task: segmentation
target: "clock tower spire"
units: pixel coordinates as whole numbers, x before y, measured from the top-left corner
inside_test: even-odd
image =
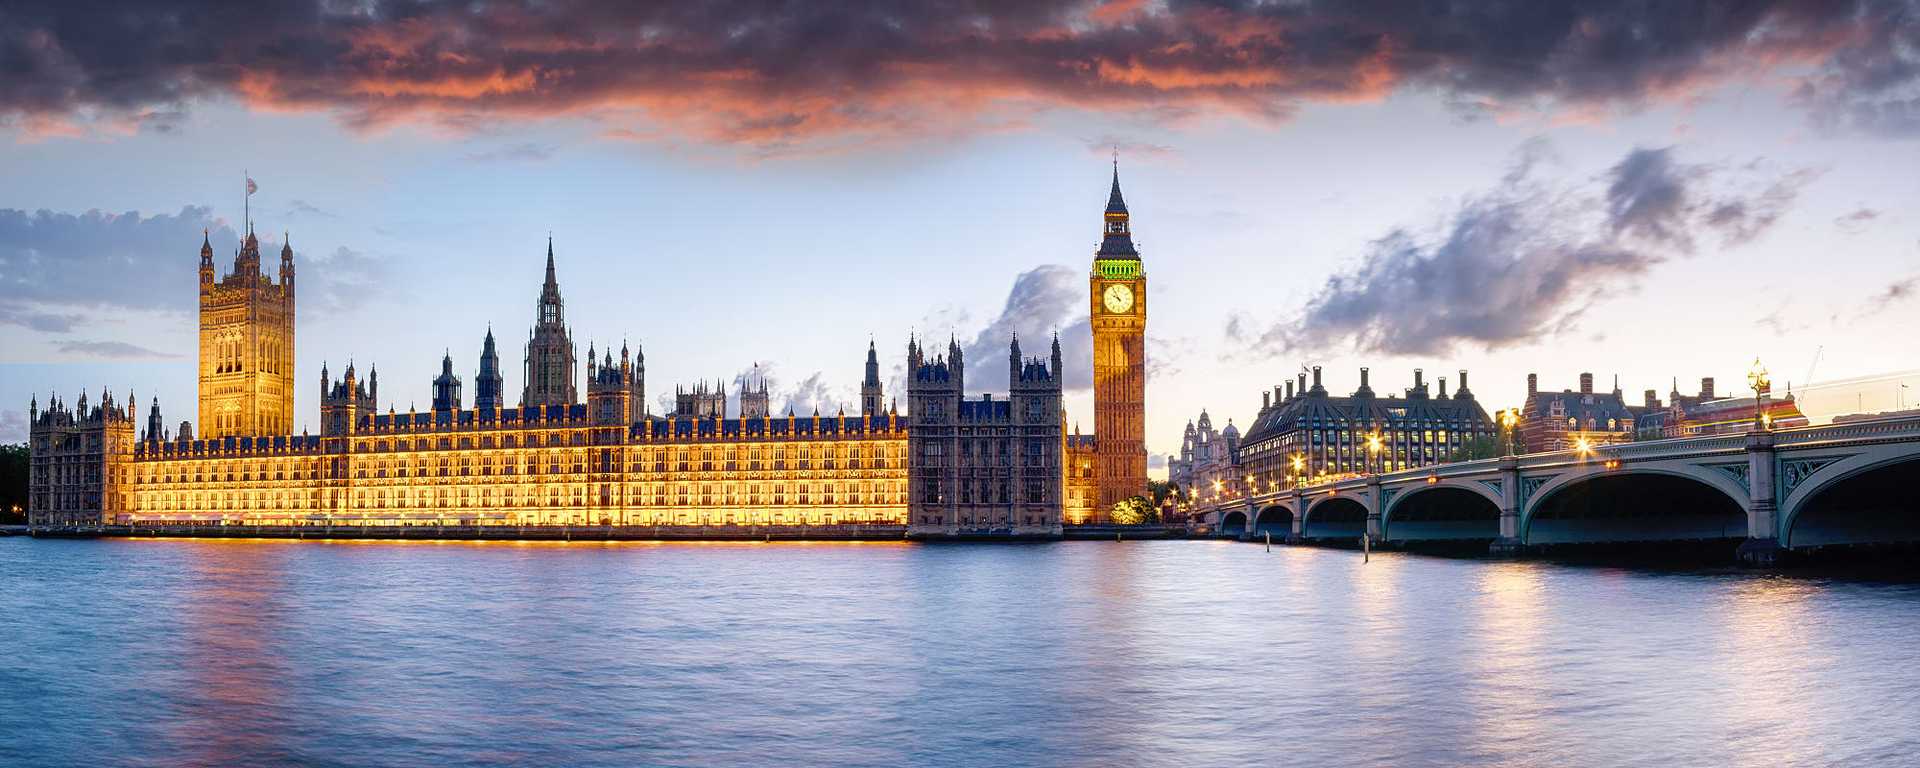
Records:
[[[1138,251],[1131,238],[1130,215],[1120,188],[1116,156],[1109,199],[1103,217],[1103,238],[1094,258],[1089,280],[1093,354],[1097,496],[1094,521],[1110,522],[1114,505],[1146,492],[1146,456],[1144,437],[1146,278]]]

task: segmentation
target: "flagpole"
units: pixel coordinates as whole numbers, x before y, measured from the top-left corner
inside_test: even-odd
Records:
[[[250,217],[250,193],[246,189],[246,183],[251,181],[250,176],[250,170],[243,169],[243,228],[249,232],[251,228]],[[242,235],[243,242],[245,237],[245,231]]]

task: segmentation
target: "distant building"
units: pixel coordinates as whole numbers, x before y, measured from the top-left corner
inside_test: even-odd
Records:
[[[1252,484],[1263,491],[1336,477],[1414,468],[1444,462],[1477,438],[1497,438],[1497,427],[1467,387],[1467,371],[1461,371],[1459,391],[1449,396],[1445,377],[1440,378],[1437,397],[1431,394],[1420,370],[1414,370],[1414,385],[1398,397],[1378,397],[1370,387],[1368,368],[1360,369],[1360,386],[1350,397],[1331,396],[1321,383],[1321,368],[1313,367],[1311,388],[1304,373],[1284,388],[1276,386],[1240,442],[1237,452],[1239,472],[1253,477]]]
[[[1676,386],[1670,391],[1668,404],[1661,406],[1651,390],[1646,392],[1647,408],[1635,431],[1640,439],[1660,439],[1722,434],[1741,434],[1754,429],[1756,402],[1755,396],[1727,396],[1716,391],[1713,377],[1704,377],[1697,395],[1681,395]],[[1771,428],[1789,428],[1809,425],[1809,420],[1799,409],[1796,398],[1790,392],[1783,397],[1772,397],[1770,392],[1761,392],[1759,406]]]
[[[1224,430],[1216,431],[1207,412],[1203,409],[1196,423],[1192,420],[1186,425],[1179,455],[1169,461],[1169,481],[1189,494],[1190,498],[1213,495],[1217,488],[1238,487],[1235,481],[1239,477],[1236,454],[1241,443],[1239,430],[1230,422]],[[1263,407],[1270,406],[1269,398],[1263,393]]]
[[[1521,410],[1516,439],[1521,453],[1529,453],[1568,450],[1582,446],[1593,447],[1634,441],[1639,421],[1653,408],[1627,405],[1617,381],[1611,392],[1595,392],[1593,373],[1580,373],[1578,391],[1570,389],[1554,392],[1541,391],[1538,386],[1538,375],[1530,373],[1527,378],[1527,396]]]
[[[1061,402],[1062,360],[1057,338],[1052,345],[1051,365],[1037,358],[1022,359],[1017,338],[1009,348],[1008,396],[1000,401],[987,394],[974,401],[965,397],[963,352],[957,342],[951,342],[945,357],[926,358],[917,341],[910,343],[908,352],[910,428],[908,533],[919,536],[1019,536],[1058,535],[1062,529],[1064,418]]]
[[[129,463],[135,444],[135,407],[132,396],[123,408],[104,390],[97,405],[90,407],[84,391],[70,409],[59,398],[50,396],[47,410],[41,411],[36,397],[30,404],[28,506],[29,524],[37,526],[97,525],[132,508],[132,486]],[[149,417],[150,435],[159,423],[157,404]]]

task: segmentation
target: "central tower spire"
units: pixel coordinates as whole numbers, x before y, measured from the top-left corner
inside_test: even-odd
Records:
[[[524,389],[521,405],[525,407],[538,406],[567,406],[578,402],[575,349],[564,321],[564,304],[557,283],[552,239],[550,235],[548,245],[544,279],[538,304],[536,323],[526,347]]]

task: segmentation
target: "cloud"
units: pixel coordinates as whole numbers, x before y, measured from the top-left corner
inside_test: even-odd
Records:
[[[1837,228],[1848,234],[1857,234],[1866,230],[1872,223],[1880,218],[1882,214],[1878,210],[1862,207],[1851,212],[1835,218],[1834,223]]]
[[[769,393],[769,414],[779,416],[791,412],[798,416],[811,416],[816,410],[823,416],[844,412],[851,414],[859,414],[859,400],[853,390],[832,384],[824,372],[816,371],[794,385],[784,385],[775,363],[760,360],[753,365],[741,370],[725,381],[710,382],[709,387],[722,383],[727,389],[727,412],[731,417],[741,414],[740,395],[748,383],[763,384]],[[665,416],[672,414],[676,406],[674,393],[670,387],[658,396],[658,415]]]
[[[98,341],[67,340],[54,342],[54,346],[57,351],[72,355],[105,359],[156,359],[179,358],[179,354],[162,352],[127,343],[115,341]]]
[[[1175,154],[1177,150],[1172,146],[1137,140],[1111,134],[1107,134],[1087,143],[1088,150],[1102,156],[1115,152],[1128,157],[1163,156]]]
[[[1043,265],[1018,275],[999,314],[961,346],[967,361],[966,381],[971,391],[1007,391],[1009,344],[1018,336],[1022,345],[1022,357],[1049,358],[1054,334],[1059,333],[1065,376],[1062,388],[1067,391],[1089,390],[1093,384],[1090,363],[1092,356],[1086,272],[1061,265]]]
[[[69,333],[92,318],[119,310],[188,313],[196,309],[198,253],[204,236],[210,238],[219,274],[229,273],[240,240],[232,228],[212,216],[209,207],[188,205],[175,214],[108,213],[93,209],[81,214],[0,209],[0,325],[14,325],[45,333]],[[312,259],[296,248],[298,284],[304,307],[326,310],[355,308],[379,288],[387,271],[385,262],[341,246],[326,258]],[[262,240],[260,247],[267,272],[276,270],[280,243]],[[313,207],[296,201],[295,209]]]
[[[473,162],[487,163],[502,162],[541,162],[551,159],[556,151],[556,146],[527,142],[510,145],[466,155],[466,159]]]
[[[68,333],[85,320],[85,316],[78,314],[41,311],[6,300],[0,300],[0,325],[17,325],[36,331],[52,333]]]
[[[1862,313],[1863,317],[1877,314],[1913,298],[1920,293],[1920,276],[1911,276],[1893,282],[1884,289],[1869,299]]]
[[[289,218],[296,218],[303,215],[325,218],[338,218],[335,214],[317,207],[301,199],[295,199],[290,202],[285,215]]]
[[[1607,171],[1601,192],[1540,182],[1532,178],[1545,149],[1533,142],[1525,146],[1498,187],[1465,200],[1432,234],[1397,227],[1370,244],[1357,267],[1330,277],[1308,300],[1301,314],[1264,325],[1245,314],[1231,317],[1226,331],[1239,347],[1262,353],[1317,351],[1348,345],[1361,352],[1407,355],[1442,354],[1463,343],[1492,349],[1531,341],[1573,329],[1583,313],[1599,299],[1633,287],[1634,281],[1668,258],[1692,252],[1699,235],[1715,235],[1724,247],[1747,242],[1775,222],[1810,175],[1798,170],[1767,181],[1756,193],[1730,190],[1718,170],[1676,163],[1669,149],[1634,149]]]
[[[666,132],[713,142],[769,147],[853,137],[894,137],[1007,125],[1047,107],[1080,108],[1165,121],[1207,112],[1282,120],[1306,103],[1373,101],[1405,89],[1433,92],[1466,114],[1495,115],[1541,109],[1581,115],[1692,96],[1731,80],[1754,81],[1777,69],[1795,74],[1790,97],[1826,125],[1884,135],[1920,135],[1920,49],[1913,0],[1490,4],[1469,0],[1242,2],[1037,0],[1018,3],[644,3],[283,0],[236,7],[211,0],[109,0],[96,4],[27,0],[10,4],[0,32],[0,120],[31,136],[73,135],[92,123],[124,124],[126,115],[176,115],[207,101],[233,99],[259,110],[322,112],[358,130],[416,121],[468,132],[492,123],[585,115],[637,136]]]
[[[810,415],[816,411],[822,415],[833,415],[840,412],[859,414],[859,404],[857,398],[828,383],[823,372],[816,371],[793,387],[788,389],[780,399],[784,401],[784,407],[774,408],[781,413],[791,412],[797,415]]]
[[[212,218],[209,207],[185,206],[177,213],[143,216],[137,211],[114,214],[93,210],[80,214],[0,209],[0,321],[46,331],[65,331],[85,319],[76,312],[48,310],[50,306],[186,311],[193,305],[197,278],[194,268],[204,229],[212,229],[217,252],[231,252],[239,242],[231,229]]]
[[[381,292],[389,270],[386,261],[344,246],[339,246],[325,258],[302,261],[296,251],[296,292],[303,304],[321,310],[323,314],[358,309]],[[269,252],[267,245],[263,243],[262,252]]]
[[[30,426],[28,422],[27,415],[24,411],[6,409],[0,411],[0,444],[17,444],[26,442],[29,438]]]

